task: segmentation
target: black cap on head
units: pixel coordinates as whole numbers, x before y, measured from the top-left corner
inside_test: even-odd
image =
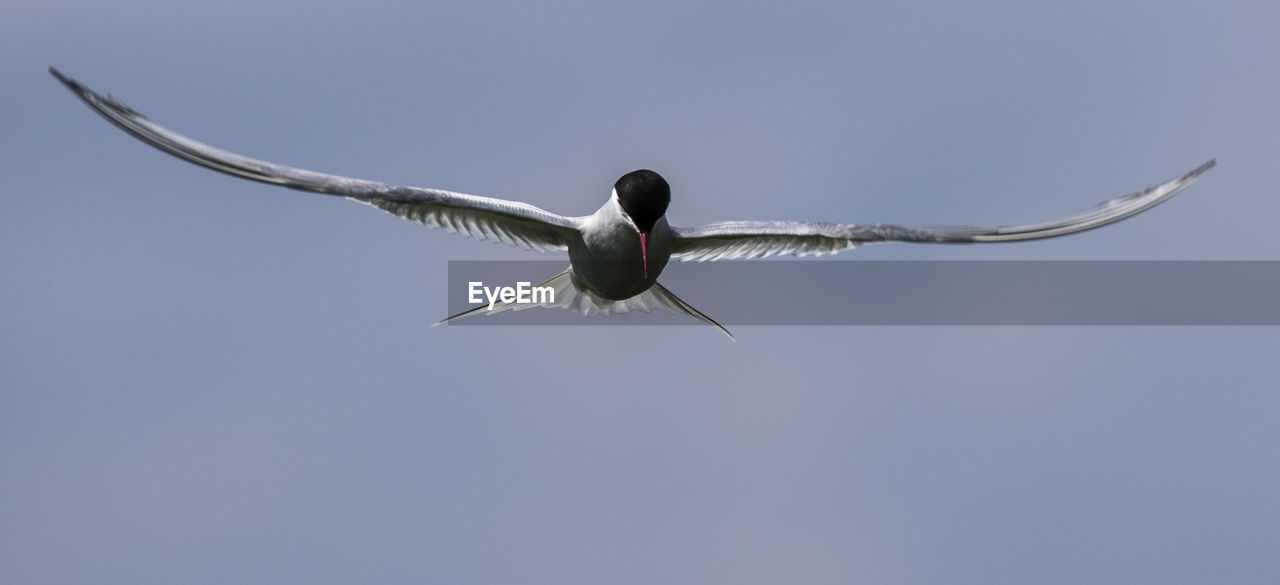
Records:
[[[629,173],[621,177],[615,184],[615,189],[621,207],[640,231],[649,232],[658,220],[662,218],[670,202],[670,188],[665,179],[655,172],[644,169],[640,169]]]

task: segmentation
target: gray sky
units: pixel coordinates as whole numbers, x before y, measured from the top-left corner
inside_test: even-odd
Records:
[[[180,162],[136,142],[91,113],[44,71],[50,64],[179,131],[226,149],[320,171],[518,199],[573,216],[593,212],[622,172],[652,167],[673,183],[672,223],[685,226],[726,219],[808,219],[925,224],[1011,222],[1052,218],[1162,180],[1216,156],[1220,166],[1170,203],[1113,227],[1067,238],[1008,246],[867,246],[836,259],[1276,259],[1274,161],[1280,149],[1275,2],[880,3],[843,7],[795,2],[764,9],[736,3],[364,3],[358,8],[327,2],[6,2],[0,22],[0,159],[0,581],[8,583],[1273,583],[1280,579],[1280,407],[1275,328],[737,327],[734,345],[710,327],[428,327],[444,313],[448,260],[531,258],[531,254],[436,232],[350,202],[241,181]],[[686,298],[714,315],[715,298]]]

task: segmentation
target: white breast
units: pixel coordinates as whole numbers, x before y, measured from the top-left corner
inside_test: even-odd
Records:
[[[594,214],[585,220],[581,229],[582,239],[569,245],[569,255],[574,271],[580,282],[601,296],[616,300],[629,298],[645,291],[654,284],[670,258],[675,234],[664,218],[660,219],[650,233],[648,245],[648,278],[646,279],[639,233],[618,204],[616,194]]]

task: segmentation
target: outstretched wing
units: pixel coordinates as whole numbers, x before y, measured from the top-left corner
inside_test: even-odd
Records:
[[[117,100],[100,95],[51,67],[50,72],[88,105],[109,121],[140,140],[167,153],[208,168],[243,178],[300,190],[350,198],[433,228],[440,228],[480,240],[499,242],[536,251],[563,250],[576,233],[578,226],[574,219],[558,215],[524,203],[431,189],[402,186],[326,174],[269,163],[218,149],[191,139],[160,126]]]
[[[1210,160],[1193,170],[1165,183],[1108,201],[1077,214],[1046,222],[991,227],[971,226],[945,226],[915,227],[879,224],[865,225],[778,221],[733,221],[716,223],[694,228],[675,228],[677,235],[672,256],[687,261],[759,258],[783,254],[803,256],[835,253],[869,242],[899,241],[923,243],[966,243],[1007,242],[1055,237],[1101,227],[1149,209],[1177,193],[1215,165],[1215,160]]]

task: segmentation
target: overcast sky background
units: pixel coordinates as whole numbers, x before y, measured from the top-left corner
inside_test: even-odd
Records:
[[[1280,6],[1274,2],[898,2],[827,4],[516,2],[81,2],[5,0],[0,26],[0,583],[963,583],[1274,583],[1280,580],[1280,365],[1275,327],[738,327],[732,344],[711,327],[428,327],[444,315],[448,260],[549,258],[434,231],[347,201],[246,182],[187,164],[138,143],[91,112],[45,72],[49,64],[180,132],[229,150],[324,172],[518,199],[570,216],[594,212],[620,174],[647,166],[672,182],[671,223],[688,226],[723,219],[802,219],[920,224],[1012,222],[1053,218],[1176,175],[1216,156],[1220,166],[1167,204],[1106,229],[1043,242],[970,247],[891,245],[862,247],[837,259],[1276,259]],[[685,298],[714,316],[715,298]]]

